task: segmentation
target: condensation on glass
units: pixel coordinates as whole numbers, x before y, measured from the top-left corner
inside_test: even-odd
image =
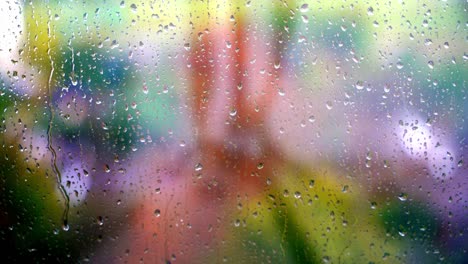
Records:
[[[467,6],[465,1],[205,1],[68,1],[5,0],[0,3],[0,242],[5,262],[188,263],[461,263],[467,260],[467,139]]]

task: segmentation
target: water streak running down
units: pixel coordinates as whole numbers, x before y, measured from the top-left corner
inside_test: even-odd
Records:
[[[57,183],[60,191],[65,201],[65,207],[64,212],[62,217],[63,225],[62,227],[64,231],[68,231],[69,228],[68,223],[68,217],[70,201],[69,195],[68,195],[62,182],[62,176],[58,168],[57,163],[57,154],[55,148],[53,147],[52,132],[52,128],[54,120],[55,115],[55,111],[53,105],[53,89],[51,88],[52,80],[54,72],[54,62],[51,55],[50,40],[50,18],[47,24],[48,26],[47,30],[49,38],[48,45],[48,51],[47,51],[50,63],[50,71],[48,80],[47,84],[47,88],[49,95],[48,103],[48,107],[50,111],[50,116],[48,124],[47,133],[47,146],[51,153],[52,154],[51,163],[54,174],[55,174]]]

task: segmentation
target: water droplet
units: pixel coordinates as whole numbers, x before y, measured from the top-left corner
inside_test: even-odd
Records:
[[[301,193],[298,191],[297,190],[294,194],[294,196],[296,199],[300,199],[301,197]]]
[[[203,165],[201,163],[197,163],[195,166],[195,171],[197,171],[197,172],[202,170],[203,169]]]
[[[390,88],[388,84],[385,84],[384,87],[384,91],[385,93],[389,93],[390,92]]]
[[[160,217],[161,214],[160,209],[156,209],[154,212],[155,217]]]
[[[261,162],[257,164],[257,169],[261,170],[262,169],[264,168],[264,163]]]
[[[137,12],[137,8],[136,3],[135,5],[134,3],[130,5],[130,7],[132,11],[132,12],[136,13]]]
[[[396,64],[397,69],[402,69],[404,66],[402,62],[400,61],[399,60]]]
[[[189,51],[191,46],[190,47],[190,43],[185,43],[184,45],[184,49],[188,51]]]
[[[349,186],[348,185],[344,185],[342,189],[343,194],[344,193],[347,193],[349,188]]]
[[[304,12],[308,12],[309,10],[309,5],[307,4],[303,4],[302,6],[301,4],[300,11],[304,13]]]
[[[280,61],[278,61],[274,63],[274,67],[275,69],[279,69],[281,65]]]
[[[229,113],[230,116],[233,117],[237,115],[237,110],[235,108],[231,108],[230,112]]]
[[[315,184],[315,181],[314,180],[310,180],[309,183],[309,188],[313,188]]]
[[[284,96],[285,95],[285,91],[281,88],[278,89],[278,93],[280,96]]]
[[[103,225],[103,217],[102,216],[98,216],[97,219],[97,224],[101,226]]]
[[[428,61],[428,64],[427,64],[430,69],[433,69],[434,67],[434,62],[432,61]]]
[[[444,48],[448,49],[449,47],[449,43],[447,42],[444,43]]]
[[[364,86],[363,81],[357,81],[355,85],[356,89],[361,90],[365,87]]]
[[[375,202],[371,202],[370,208],[374,210],[377,208],[377,203]]]
[[[303,22],[306,23],[310,22],[309,21],[308,16],[304,15],[301,16]]]
[[[432,40],[430,39],[425,39],[424,45],[425,44],[427,46],[428,46],[432,44]]]
[[[145,94],[148,94],[148,87],[145,85],[144,84],[142,91],[143,89],[143,93]]]
[[[428,27],[428,21],[427,20],[423,20],[422,24],[424,28],[425,27]]]
[[[398,199],[401,201],[407,201],[408,197],[409,196],[405,193],[402,193],[398,195]]]
[[[326,103],[326,107],[329,111],[330,110],[333,108],[333,103],[331,101],[327,101]]]
[[[68,221],[64,221],[62,225],[62,230],[67,231],[69,231],[69,226],[67,222]]]
[[[316,119],[314,115],[310,115],[308,119],[308,120],[310,123],[314,123]]]
[[[373,7],[369,7],[367,10],[367,14],[370,16],[373,16],[374,15],[374,11]]]

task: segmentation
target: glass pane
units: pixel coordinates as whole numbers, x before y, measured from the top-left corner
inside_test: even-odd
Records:
[[[467,1],[248,1],[145,1],[0,0],[0,173],[0,243],[6,262],[192,263],[465,263],[467,258],[467,138]]]

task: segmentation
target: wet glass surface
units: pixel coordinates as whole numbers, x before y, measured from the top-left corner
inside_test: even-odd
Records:
[[[467,164],[468,107],[467,92],[467,2],[463,1],[126,1],[4,1],[0,3],[0,244],[5,262],[64,263],[371,263],[465,263],[467,258]]]

